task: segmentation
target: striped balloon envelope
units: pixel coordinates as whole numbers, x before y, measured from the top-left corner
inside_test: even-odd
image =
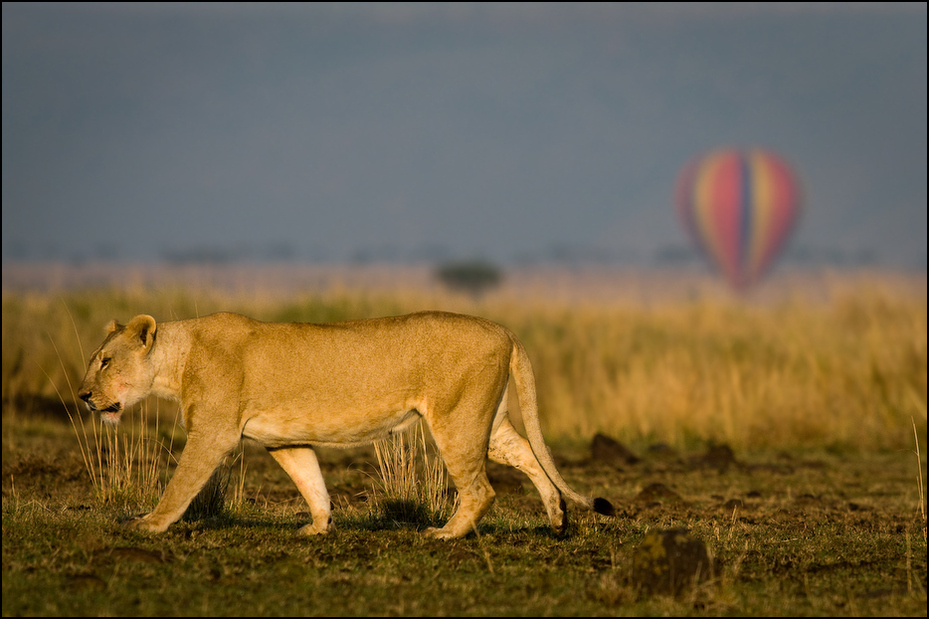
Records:
[[[801,206],[801,192],[794,173],[785,161],[773,153],[759,148],[741,149],[718,149],[695,158],[685,165],[678,178],[676,189],[676,204],[679,216],[692,239],[735,289],[742,290],[754,285],[763,277],[795,226]]]

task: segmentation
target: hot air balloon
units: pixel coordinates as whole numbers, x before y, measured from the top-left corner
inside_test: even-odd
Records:
[[[735,289],[743,290],[757,283],[771,264],[794,227],[800,208],[800,189],[795,176],[786,162],[775,154],[759,148],[745,149],[720,149],[695,158],[685,165],[679,176],[676,188],[676,207],[685,227],[695,243],[702,249]]]

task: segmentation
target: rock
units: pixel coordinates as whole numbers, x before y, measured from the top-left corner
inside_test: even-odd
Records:
[[[663,484],[659,483],[654,483],[644,487],[635,498],[635,501],[646,504],[663,503],[675,503],[683,501],[681,496]]]
[[[712,578],[714,574],[714,568],[704,543],[690,535],[686,528],[649,532],[633,554],[632,580],[638,590],[648,593],[662,593],[676,595],[680,594],[697,583],[704,582]]]
[[[601,433],[597,433],[593,438],[591,444],[591,457],[594,462],[606,464],[613,466],[619,466],[635,464],[641,460],[638,457],[623,445],[617,441]]]
[[[725,472],[730,466],[737,464],[733,450],[728,445],[723,444],[719,445],[714,445],[708,448],[707,452],[700,457],[698,462],[703,465],[715,468],[721,472]]]

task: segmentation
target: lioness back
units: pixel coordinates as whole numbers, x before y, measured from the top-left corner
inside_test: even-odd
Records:
[[[313,383],[328,382],[370,383],[373,379],[386,387],[415,378],[425,379],[455,370],[457,376],[466,376],[475,369],[489,365],[501,372],[508,363],[512,346],[511,335],[504,327],[484,319],[445,312],[430,311],[399,316],[321,324],[296,322],[284,323],[266,323],[235,314],[216,314],[196,320],[198,335],[194,350],[201,349],[215,359],[225,357],[227,369],[241,364],[250,376],[261,376],[270,387],[295,382]]]

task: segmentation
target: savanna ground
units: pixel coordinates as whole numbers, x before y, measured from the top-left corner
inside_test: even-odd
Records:
[[[153,289],[138,272],[119,288],[102,279],[79,287],[9,287],[5,269],[3,303],[3,615],[643,615],[926,615],[926,277],[850,274],[791,279],[747,299],[736,299],[699,278],[586,279],[581,274],[510,282],[476,300],[424,285],[356,286],[318,279],[311,292],[222,276]],[[163,321],[231,309],[265,320],[333,320],[399,313],[428,308],[478,313],[510,326],[526,344],[537,375],[543,426],[564,477],[578,490],[611,499],[618,516],[609,518],[572,510],[570,531],[562,538],[551,533],[533,486],[515,470],[489,465],[498,500],[473,536],[447,543],[422,537],[421,530],[448,517],[454,497],[453,489],[423,497],[428,474],[392,485],[373,448],[321,451],[320,458],[334,505],[335,533],[321,538],[301,538],[296,532],[310,517],[292,482],[260,448],[248,443],[229,463],[217,506],[194,509],[162,537],[127,531],[119,521],[153,507],[184,445],[183,431],[175,426],[176,405],[151,400],[129,415],[119,430],[107,430],[73,403],[77,380],[107,321],[146,312]],[[651,589],[641,570],[641,550],[650,533],[681,528],[705,546],[714,568],[674,595]]]

